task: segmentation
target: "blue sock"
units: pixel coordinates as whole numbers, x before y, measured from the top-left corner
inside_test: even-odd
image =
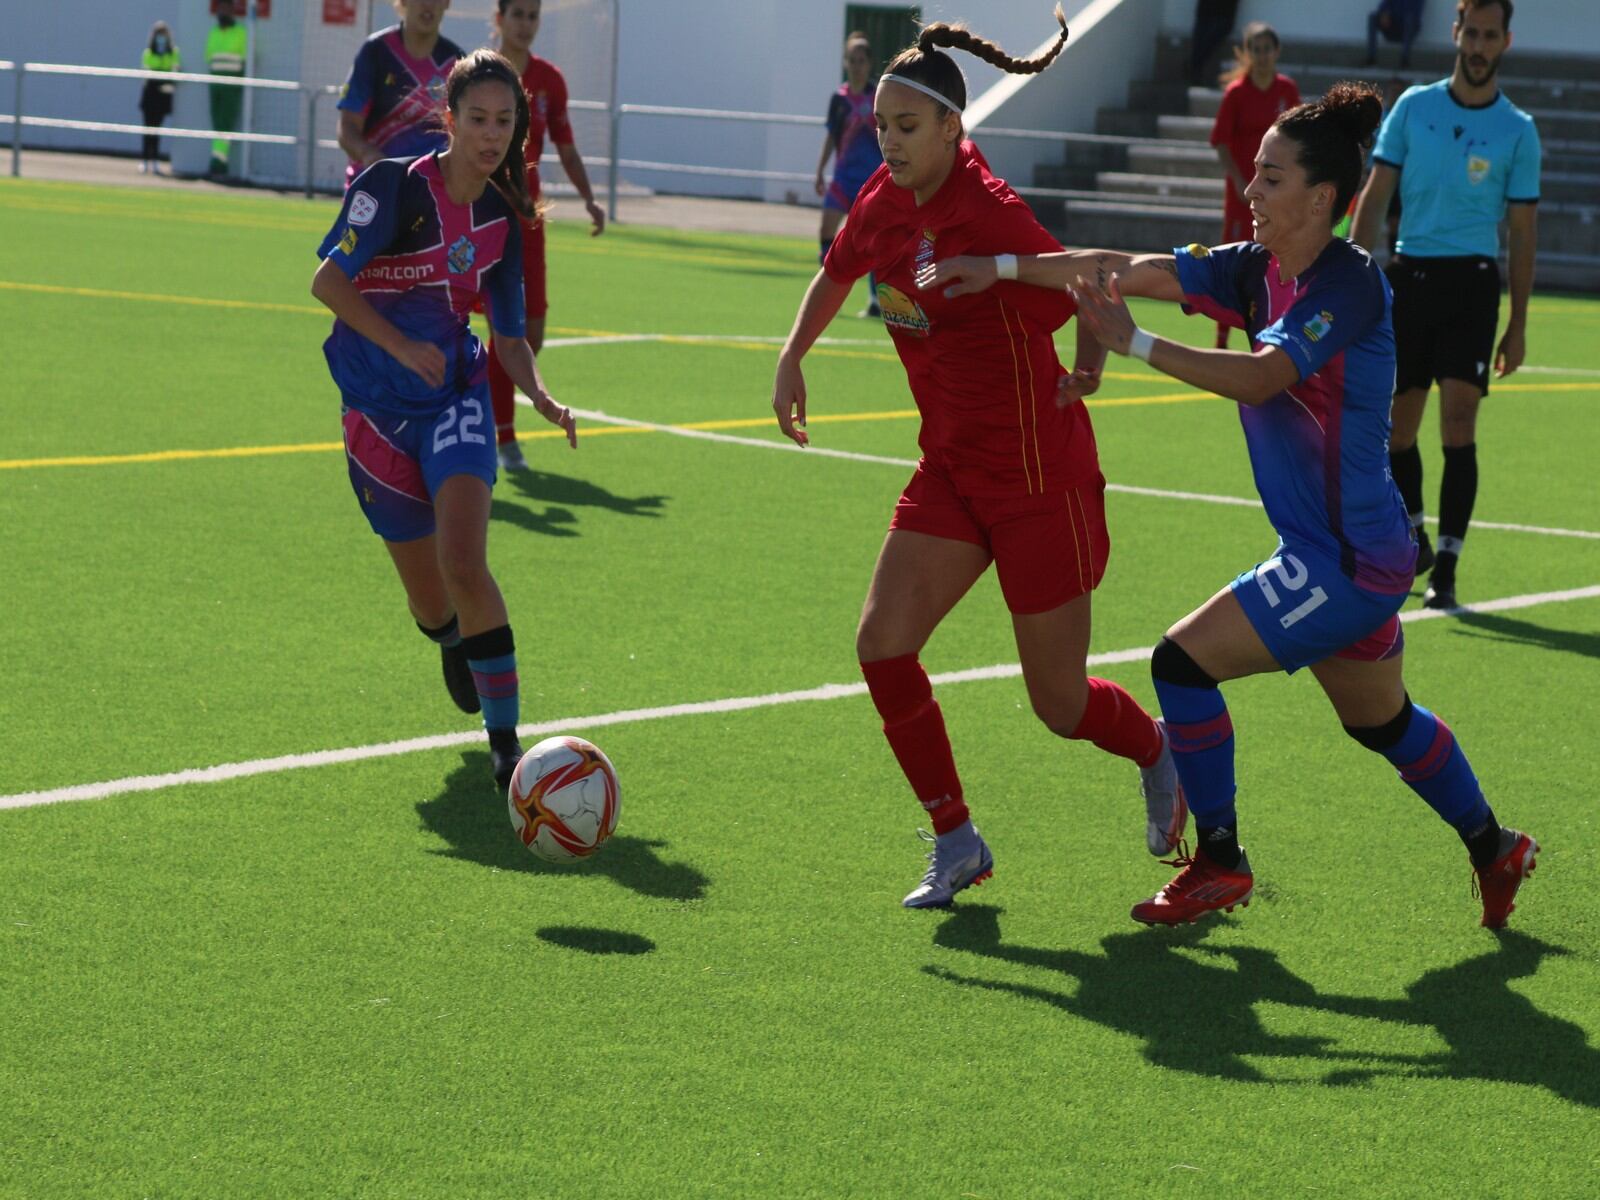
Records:
[[[520,715],[519,690],[514,643],[510,626],[507,625],[462,638],[461,644],[466,653],[476,689],[480,699],[484,728],[489,731],[515,729]]]
[[[1398,771],[1402,780],[1459,833],[1466,834],[1482,826],[1492,816],[1474,771],[1448,726],[1427,709],[1411,704],[1409,722],[1397,742],[1379,751]]]
[[[1194,688],[1155,678],[1154,684],[1171,746],[1174,764],[1197,828],[1235,830],[1237,821],[1235,808],[1234,737],[1230,714],[1219,688]]]

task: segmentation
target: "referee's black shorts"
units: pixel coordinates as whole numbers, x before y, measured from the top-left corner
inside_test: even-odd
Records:
[[[1386,270],[1393,294],[1392,316],[1397,356],[1396,392],[1429,388],[1435,380],[1454,379],[1470,382],[1487,395],[1500,302],[1500,274],[1495,260],[1478,256],[1421,258],[1396,255]]]

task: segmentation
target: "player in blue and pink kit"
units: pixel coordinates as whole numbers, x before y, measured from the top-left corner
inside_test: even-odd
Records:
[[[364,42],[358,52],[337,107],[340,111],[338,141],[351,160],[346,172],[346,188],[363,169],[384,158],[410,157],[444,150],[446,138],[441,118],[447,78],[463,51],[456,43],[439,35],[439,27],[450,0],[396,0],[402,23],[376,32]]]
[[[1098,250],[1009,261],[971,259],[940,264],[924,286],[961,278],[957,291],[975,290],[1001,274],[1031,283],[1076,287],[1080,319],[1111,351],[1138,356],[1169,376],[1238,402],[1258,491],[1281,542],[1274,553],[1171,627],[1152,655],[1152,672],[1180,781],[1196,825],[1198,851],[1173,860],[1183,871],[1158,894],[1132,908],[1136,921],[1172,925],[1249,902],[1254,878],[1236,834],[1233,727],[1218,682],[1265,672],[1310,668],[1351,737],[1391,761],[1404,781],[1459,833],[1472,859],[1486,927],[1502,927],[1539,848],[1531,837],[1499,825],[1460,746],[1445,723],[1410,700],[1402,678],[1403,639],[1397,615],[1409,591],[1416,551],[1403,503],[1387,471],[1390,398],[1396,363],[1387,280],[1365,251],[1331,234],[1359,184],[1363,155],[1383,112],[1379,95],[1365,85],[1337,84],[1324,98],[1281,115],[1261,143],[1246,194],[1256,240],[1212,249],[1194,245],[1171,256],[1128,256]],[[1252,351],[1201,350],[1154,337],[1134,325],[1122,293],[1183,302],[1187,309],[1247,330]]]
[[[495,331],[502,364],[543,415],[577,444],[574,415],[547,395],[526,342],[518,216],[532,216],[522,152],[528,121],[527,101],[512,67],[493,51],[479,51],[458,61],[448,77],[445,152],[378,162],[356,178],[323,245],[312,291],[338,318],[323,350],[342,397],[344,438],[351,482],[371,528],[386,542],[419,629],[441,647],[447,689],[462,711],[482,712],[495,780],[503,790],[522,752],[516,736],[519,708],[515,647],[504,600],[486,562],[487,531],[497,462],[484,347],[468,325],[480,297]]]
[[[816,173],[815,192],[824,200],[819,234],[821,259],[825,259],[839,229],[862,187],[882,163],[873,109],[875,89],[871,79],[872,57],[870,44],[864,33],[852,32],[846,39],[844,63],[847,79],[830,98],[826,121],[826,135]],[[869,305],[864,316],[879,317],[875,277],[869,276]],[[830,157],[835,162],[831,182],[824,178]]]

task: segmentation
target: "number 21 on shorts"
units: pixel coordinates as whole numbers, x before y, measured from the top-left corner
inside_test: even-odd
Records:
[[[1277,610],[1283,602],[1294,600],[1310,579],[1310,573],[1303,562],[1293,554],[1285,552],[1263,564],[1255,573],[1255,579],[1270,607]],[[1298,605],[1279,617],[1281,628],[1288,629],[1310,614],[1327,600],[1327,594],[1321,586],[1313,586]],[[1279,586],[1288,594],[1282,597],[1267,576],[1275,576]]]

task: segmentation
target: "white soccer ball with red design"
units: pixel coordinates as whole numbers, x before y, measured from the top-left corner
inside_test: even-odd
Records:
[[[539,858],[560,864],[592,855],[613,835],[620,813],[620,787],[612,764],[600,749],[582,738],[560,735],[540,742],[527,751],[514,770],[508,789],[508,805],[513,828],[524,845]]]

